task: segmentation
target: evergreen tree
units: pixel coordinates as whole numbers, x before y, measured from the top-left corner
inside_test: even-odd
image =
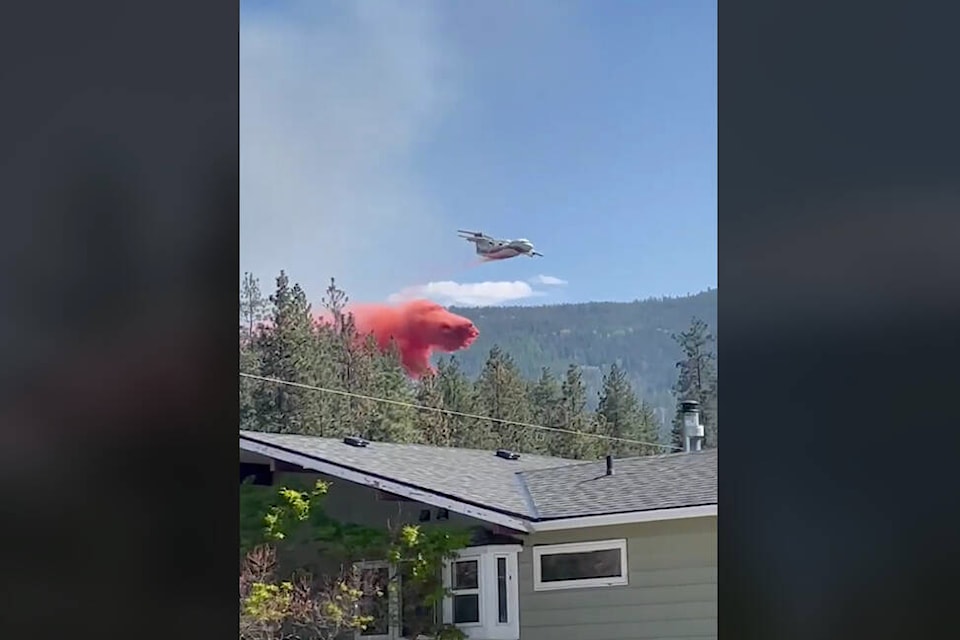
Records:
[[[254,330],[259,323],[266,319],[269,311],[268,301],[262,297],[258,279],[250,273],[245,273],[241,286],[239,310],[240,314],[240,328],[242,339],[249,340],[253,337]]]
[[[262,375],[296,383],[316,385],[316,356],[311,309],[299,284],[291,286],[284,271],[277,278],[276,292],[269,297],[274,309],[269,324],[254,338],[254,347],[259,355]],[[290,433],[314,434],[319,431],[319,392],[275,383],[265,383],[255,390],[253,403],[256,409],[260,429]]]
[[[509,425],[498,421],[503,420],[530,424],[531,417],[526,392],[526,385],[511,357],[495,345],[489,352],[487,361],[476,383],[476,390],[478,405],[481,414],[496,419],[489,422],[489,428],[494,437],[489,446],[529,452],[537,450],[544,440],[542,433],[528,427]]]
[[[362,431],[370,440],[388,442],[415,443],[422,442],[417,411],[412,406],[416,400],[413,387],[402,366],[399,352],[396,347],[384,353],[380,353],[371,336],[367,338],[365,349],[371,358],[373,376],[365,395],[393,402],[374,402],[365,417],[368,422],[366,431]]]
[[[366,340],[358,337],[352,315],[345,311],[350,297],[336,285],[335,278],[331,278],[321,302],[326,312],[324,320],[326,324],[321,349],[335,372],[332,383],[336,389],[367,396],[376,397],[373,382],[378,364],[377,349]],[[337,422],[329,425],[325,433],[339,437],[345,435],[360,435],[376,440],[381,434],[379,428],[372,428],[371,422],[378,409],[374,401],[350,396],[336,395],[327,398],[328,410]]]
[[[322,306],[324,307],[330,316],[334,329],[341,334],[348,334],[352,325],[352,318],[345,308],[349,302],[349,297],[344,290],[336,286],[335,278],[331,277],[330,282],[321,301]]]
[[[422,410],[417,417],[420,442],[424,444],[449,447],[454,444],[454,422],[456,418],[440,411],[432,411]],[[421,406],[445,410],[444,395],[439,372],[421,377],[416,386],[416,403]]]
[[[569,364],[561,385],[560,399],[558,405],[558,427],[576,432],[576,434],[558,433],[551,438],[547,451],[551,455],[576,459],[592,459],[598,456],[600,449],[600,440],[586,434],[597,433],[594,422],[587,410],[587,391],[583,381],[581,368],[575,364]]]
[[[254,430],[258,429],[257,408],[255,402],[256,395],[264,383],[244,377],[239,377],[239,412],[240,428],[246,430]],[[239,359],[240,372],[260,375],[260,368],[259,355],[252,344],[241,341]]]
[[[597,413],[604,433],[611,437],[642,441],[648,443],[656,443],[658,439],[655,417],[649,408],[644,407],[635,394],[624,369],[614,363],[603,378]],[[610,441],[610,452],[617,456],[640,455],[657,452],[658,448],[645,445],[638,445],[617,441]]]
[[[474,386],[460,368],[459,362],[455,356],[438,361],[436,381],[443,408],[462,414],[483,415],[483,411],[479,410]],[[494,440],[488,422],[460,416],[446,415],[453,446],[472,448],[480,448],[488,446]]]
[[[253,342],[254,330],[267,316],[268,304],[261,294],[258,279],[249,273],[245,273],[241,286],[239,310],[240,321],[239,332],[240,347],[239,366],[241,372],[255,374],[260,374],[260,358]],[[245,429],[255,429],[257,425],[257,415],[254,399],[256,390],[262,386],[262,382],[242,377],[239,380],[240,428]]]
[[[461,367],[459,356],[440,359],[436,374],[414,383],[406,377],[396,350],[383,353],[369,337],[359,336],[347,306],[349,299],[332,278],[322,300],[325,322],[315,323],[305,293],[281,272],[269,301],[271,308],[268,316],[256,277],[245,273],[240,294],[240,370],[322,388],[353,392],[363,398],[240,379],[240,428],[262,429],[336,437],[355,433],[377,441],[412,442],[480,448],[503,448],[590,460],[604,454],[627,455],[654,453],[657,449],[616,444],[592,436],[600,434],[653,442],[658,441],[655,408],[635,395],[633,381],[619,361],[602,377],[596,366],[583,370],[571,363],[560,381],[549,367],[540,367],[537,380],[525,380],[511,353],[494,346],[474,383]],[[674,391],[677,399],[699,399],[707,434],[707,446],[716,446],[716,357],[712,350],[713,339],[704,323],[695,320],[690,329],[675,337],[684,353]],[[532,337],[520,351],[522,357],[546,363],[551,360]],[[573,433],[553,433],[529,427],[504,424],[498,420],[561,428]],[[474,416],[489,416],[494,420],[418,410],[411,403]],[[589,356],[574,344],[566,357],[583,359]],[[537,325],[545,333],[552,332],[549,316],[542,316]],[[589,395],[598,390],[598,411],[590,411]],[[660,411],[661,396],[652,396]],[[646,371],[646,361],[634,366]],[[594,309],[601,313],[608,307],[601,305]]]
[[[674,416],[671,432],[671,442],[677,449],[683,449],[684,442],[683,420],[679,404],[685,400],[696,400],[700,406],[700,421],[704,425],[705,447],[716,447],[718,443],[717,402],[717,376],[716,355],[714,349],[715,339],[706,323],[695,317],[687,330],[672,336],[682,350],[682,359],[676,363],[678,377],[673,389],[677,404],[677,410]]]
[[[560,404],[562,396],[561,385],[550,368],[542,367],[538,380],[530,385],[529,396],[531,416],[534,424],[552,427],[560,427]]]

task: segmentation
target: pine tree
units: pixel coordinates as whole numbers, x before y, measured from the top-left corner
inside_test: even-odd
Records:
[[[554,375],[551,369],[542,366],[538,380],[530,385],[529,398],[532,422],[536,424],[551,427],[560,427],[560,404],[562,396],[561,384]]]
[[[268,311],[268,303],[261,293],[258,279],[249,273],[245,273],[240,290],[239,311],[240,320],[239,331],[239,365],[241,373],[260,374],[260,356],[253,342],[254,333],[257,325],[265,319]],[[254,402],[255,391],[264,383],[241,376],[239,380],[240,428],[245,429],[255,429],[257,422],[256,418],[257,414]]]
[[[432,411],[422,410],[417,417],[420,442],[425,444],[448,447],[454,444],[454,422],[456,418],[440,411]],[[422,376],[416,386],[416,403],[421,406],[445,410],[444,396],[439,372]]]
[[[474,386],[461,370],[459,362],[455,356],[439,360],[437,367],[436,382],[440,395],[443,408],[463,414],[482,415],[477,406],[477,398]],[[480,448],[488,446],[494,441],[489,422],[456,415],[447,415],[452,445],[457,447]]]
[[[321,302],[327,316],[321,347],[322,351],[334,369],[333,386],[337,389],[360,395],[375,397],[374,381],[377,363],[377,350],[369,342],[358,337],[353,318],[346,310],[349,299],[348,295],[336,285],[335,278],[331,278]],[[349,396],[338,395],[326,398],[328,414],[335,417],[335,423],[328,424],[325,433],[338,437],[345,435],[361,435],[375,440],[383,435],[378,427],[371,432],[371,423],[377,410],[377,403],[370,400]]]
[[[371,359],[373,374],[365,394],[375,398],[391,401],[373,403],[370,411],[364,416],[368,423],[362,433],[371,440],[385,442],[418,443],[422,441],[417,412],[412,406],[416,400],[413,386],[408,379],[402,366],[399,352],[396,347],[382,354],[370,336],[365,342],[365,350]]]
[[[600,450],[600,440],[589,435],[597,432],[595,424],[587,410],[587,391],[583,381],[581,368],[575,364],[569,364],[561,385],[561,392],[558,407],[558,427],[576,432],[576,434],[558,433],[551,436],[548,451],[551,455],[576,459],[590,459],[598,457]]]
[[[276,292],[269,297],[274,309],[269,326],[257,334],[253,343],[260,359],[262,375],[296,383],[315,385],[316,354],[310,305],[298,283],[291,287],[284,271],[277,278]],[[319,431],[319,392],[273,383],[265,383],[254,392],[254,400],[260,429],[290,433],[314,434]]]
[[[537,451],[545,441],[544,434],[529,427],[510,425],[498,421],[502,420],[530,424],[531,414],[526,391],[526,384],[510,355],[495,345],[490,351],[484,367],[476,383],[477,397],[481,415],[497,419],[490,421],[490,429],[495,436],[493,446],[528,452]]]
[[[716,355],[714,351],[715,339],[706,324],[698,318],[693,318],[689,329],[672,336],[682,350],[682,359],[675,364],[678,369],[678,377],[673,389],[678,406],[673,420],[671,432],[671,442],[677,449],[682,449],[684,445],[683,419],[679,404],[685,400],[696,400],[700,406],[700,421],[704,425],[705,447],[716,447],[718,443],[717,404],[717,376]]]
[[[267,318],[269,310],[268,301],[263,298],[257,278],[248,272],[244,274],[241,286],[239,309],[240,319],[240,329],[242,338],[246,340],[251,339],[258,324]]]
[[[656,443],[658,439],[655,417],[650,409],[643,406],[635,394],[624,369],[614,363],[603,378],[597,413],[602,425],[603,431],[608,436],[651,443]],[[641,455],[656,452],[658,448],[647,445],[638,445],[617,441],[610,441],[610,451],[615,456]]]
[[[240,428],[246,430],[256,430],[258,426],[257,409],[255,402],[256,395],[264,383],[244,377],[239,377],[239,414]],[[253,345],[247,342],[241,341],[240,345],[239,362],[240,372],[256,375],[260,375],[261,369],[259,355]]]

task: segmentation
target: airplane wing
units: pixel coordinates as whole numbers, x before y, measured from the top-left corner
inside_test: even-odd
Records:
[[[543,254],[539,252],[535,251],[531,251],[529,255],[532,257],[536,256],[541,257],[543,257]]]
[[[474,241],[483,239],[486,240],[493,240],[481,232],[475,231],[457,230],[461,237],[470,241]]]

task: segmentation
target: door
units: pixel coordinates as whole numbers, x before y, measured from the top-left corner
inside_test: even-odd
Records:
[[[411,640],[417,631],[425,629],[438,620],[439,610],[436,606],[422,606],[414,595],[406,593],[405,585],[410,584],[404,578],[409,571],[408,567],[399,573],[387,562],[376,561],[360,562],[355,565],[361,571],[364,584],[381,592],[383,596],[365,598],[361,604],[361,613],[375,618],[364,631],[356,631],[355,640]]]
[[[355,634],[356,640],[399,640],[399,633],[396,600],[394,592],[389,586],[393,571],[387,562],[362,562],[355,565],[361,572],[363,584],[378,591],[383,595],[365,597],[361,602],[360,606],[362,615],[373,616],[373,621],[363,630],[358,630]]]

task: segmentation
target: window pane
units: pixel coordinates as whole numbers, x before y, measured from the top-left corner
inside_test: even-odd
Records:
[[[468,561],[461,561],[453,563],[453,576],[452,585],[455,590],[478,588],[478,563],[475,559]]]
[[[368,623],[367,628],[360,632],[360,636],[386,635],[389,631],[389,602],[388,598],[389,574],[389,568],[383,567],[382,568],[366,569],[362,570],[363,589],[367,594],[374,594],[378,589],[382,595],[378,596],[374,595],[365,596],[360,603],[360,609],[363,615],[368,615],[374,618],[372,622]]]
[[[475,623],[479,622],[479,594],[470,594],[468,595],[454,595],[453,600],[454,618],[453,623]]]
[[[506,564],[506,558],[497,558],[497,578],[498,600],[498,621],[501,623],[508,623],[507,602],[507,587]]]
[[[541,582],[549,582],[594,578],[617,577],[622,576],[621,555],[620,549],[606,549],[595,551],[569,553],[545,554],[541,556]]]

